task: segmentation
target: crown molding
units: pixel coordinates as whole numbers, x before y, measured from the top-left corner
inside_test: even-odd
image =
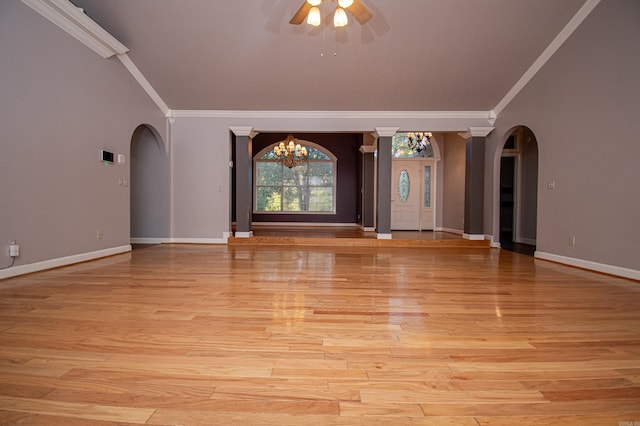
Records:
[[[67,0],[22,0],[22,2],[33,9],[81,42],[104,58],[108,58],[112,56],[126,53],[130,50],[121,43],[94,21],[86,15],[82,9],[77,7]]]
[[[126,53],[117,55],[117,57],[129,72],[135,79],[163,113],[168,118],[173,118],[172,112],[168,106],[149,82],[129,57]]]
[[[594,9],[599,4],[601,0],[587,0],[567,24],[534,62],[530,67],[492,110],[494,117],[494,122],[496,117],[509,104],[557,51]]]
[[[171,115],[178,118],[285,118],[350,119],[356,119],[360,118],[369,119],[391,118],[406,119],[484,119],[489,120],[491,117],[491,111],[289,111],[275,110],[271,111],[243,110],[173,110]]]

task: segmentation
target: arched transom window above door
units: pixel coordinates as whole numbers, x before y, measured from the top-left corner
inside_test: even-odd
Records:
[[[265,148],[254,157],[254,212],[279,214],[288,213],[302,214],[306,213],[315,214],[321,213],[336,214],[336,182],[337,158],[325,148],[312,142],[301,140],[297,141],[307,149],[308,160],[300,165],[290,168],[279,162],[273,150],[280,141]]]
[[[434,157],[434,148],[431,141],[425,138],[425,142],[419,146],[419,151],[411,146],[410,139],[416,140],[417,137],[423,133],[429,133],[427,132],[398,132],[393,135],[392,140],[392,154],[393,158],[427,158]]]

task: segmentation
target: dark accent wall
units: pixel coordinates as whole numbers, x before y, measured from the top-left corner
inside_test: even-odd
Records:
[[[537,205],[538,183],[538,149],[535,137],[529,129],[525,128],[523,133],[522,146],[522,193],[521,230],[521,236],[530,240],[536,240],[537,230]]]
[[[309,141],[318,144],[333,153],[337,158],[336,214],[274,214],[254,213],[253,222],[294,222],[317,223],[357,223],[359,191],[358,181],[359,171],[359,149],[363,142],[363,137],[361,133],[293,133],[296,138]],[[289,133],[260,133],[253,140],[253,156],[269,145],[285,139]]]
[[[467,140],[466,145],[465,187],[465,209],[464,232],[467,234],[483,235],[483,215],[484,193],[484,172],[485,150],[485,137],[473,137]]]

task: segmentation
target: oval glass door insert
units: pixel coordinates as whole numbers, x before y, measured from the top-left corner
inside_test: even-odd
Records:
[[[406,203],[408,199],[410,190],[410,183],[409,174],[405,169],[400,172],[398,183],[398,192],[400,199],[402,203]]]

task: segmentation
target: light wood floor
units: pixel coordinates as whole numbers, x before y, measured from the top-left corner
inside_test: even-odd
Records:
[[[252,228],[253,235],[257,237],[274,237],[278,238],[283,237],[318,238],[343,239],[355,238],[364,239],[374,239],[378,237],[375,231],[364,231],[358,227],[352,226],[279,226],[275,224],[270,225],[253,225]],[[392,238],[395,240],[463,240],[462,236],[453,233],[438,231],[392,231]]]
[[[162,245],[144,248],[102,260],[0,281],[0,424],[75,425],[133,424],[178,425],[391,425],[414,423],[433,425],[625,425],[640,421],[640,283],[574,269],[495,249],[356,248]]]

